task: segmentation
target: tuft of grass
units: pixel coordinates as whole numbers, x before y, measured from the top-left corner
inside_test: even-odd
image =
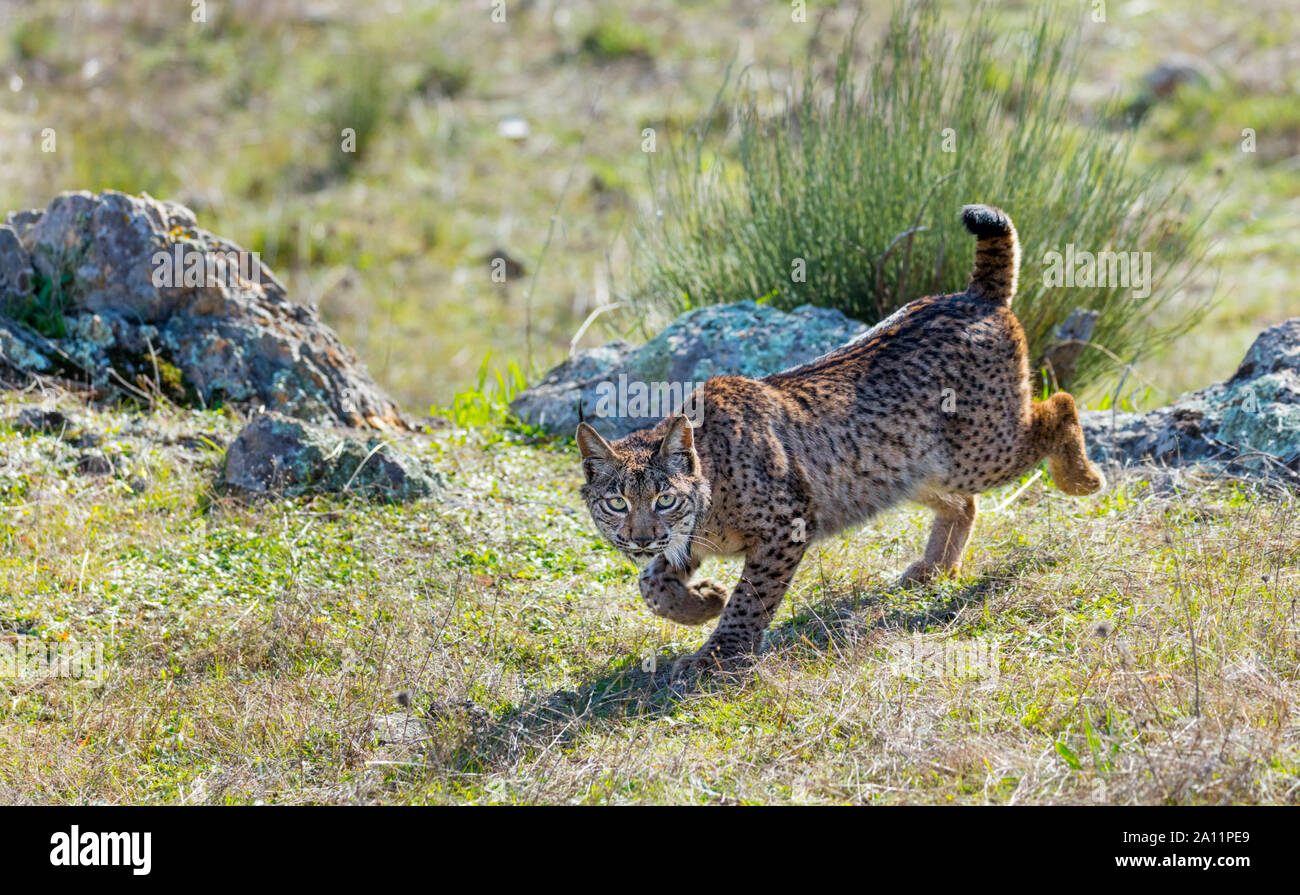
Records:
[[[482,427],[496,427],[511,420],[510,402],[527,386],[527,381],[517,364],[510,361],[505,374],[498,368],[489,368],[491,357],[490,351],[484,358],[479,368],[476,387],[455,393],[451,405],[444,407],[434,405],[430,407],[430,416],[444,418],[457,428]]]
[[[597,61],[607,62],[625,59],[635,59],[648,60],[653,58],[653,41],[646,31],[631,21],[621,12],[605,12],[583,35],[580,46],[583,53]]]
[[[392,77],[389,65],[380,54],[367,51],[350,53],[343,62],[338,72],[330,77],[326,85],[328,95],[322,116],[322,124],[331,139],[326,145],[334,146],[330,170],[336,174],[343,174],[362,161],[370,151],[389,115]],[[345,152],[340,148],[343,141],[342,131],[349,128],[356,132],[355,149]]]
[[[58,29],[55,17],[51,15],[38,15],[19,22],[11,30],[9,39],[12,51],[19,60],[27,62],[45,58],[58,45]]]
[[[428,96],[437,96],[453,99],[462,95],[470,85],[473,73],[472,67],[462,59],[438,56],[426,65],[415,86],[415,92]]]
[[[678,313],[692,306],[764,298],[785,310],[807,303],[836,308],[863,321],[875,322],[918,296],[964,290],[972,263],[973,241],[959,222],[959,206],[979,201],[1000,206],[1014,217],[1024,252],[1016,310],[1029,336],[1032,358],[1040,360],[1060,324],[1077,307],[1101,312],[1092,340],[1106,350],[1084,350],[1070,385],[1083,386],[1167,343],[1197,322],[1209,300],[1187,301],[1180,291],[1207,256],[1201,218],[1175,188],[1159,181],[1156,168],[1138,169],[1130,160],[1134,134],[1070,125],[1069,97],[1078,75],[1077,31],[1058,31],[1052,12],[1040,13],[1031,31],[996,35],[978,14],[956,42],[943,30],[933,4],[897,7],[866,71],[856,59],[857,27],[849,34],[830,78],[815,73],[812,59],[775,115],[757,88],[725,87],[716,101],[735,106],[733,133],[716,134],[707,117],[667,151],[663,171],[651,170],[663,212],[655,224],[641,228],[633,302],[640,310]],[[1151,252],[1151,293],[1142,299],[1121,286],[1051,287],[1043,281],[1051,250],[1064,253],[1070,243],[1080,252]]]
[[[38,273],[34,277],[34,288],[31,294],[21,301],[12,303],[0,308],[0,312],[14,320],[49,338],[60,339],[66,335],[66,324],[63,311],[65,307],[65,292],[73,280],[72,271],[64,270],[57,280]]]

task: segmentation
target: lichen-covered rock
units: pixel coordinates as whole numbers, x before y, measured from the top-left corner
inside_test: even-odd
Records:
[[[865,332],[867,327],[832,309],[803,306],[788,313],[747,300],[737,303],[700,308],[681,315],[653,339],[639,347],[620,341],[579,352],[515,398],[511,408],[522,420],[548,430],[570,434],[579,422],[578,410],[607,437],[619,437],[652,424],[677,409],[682,398],[707,379],[719,375],[764,376],[813,359]]]
[[[0,361],[9,369],[17,373],[43,373],[51,371],[54,365],[32,334],[0,317]]]
[[[357,494],[376,500],[407,501],[429,496],[441,485],[436,475],[424,471],[416,461],[402,453],[395,445],[374,437],[366,438],[335,429],[313,425],[275,413],[263,413],[255,416],[228,447],[221,482],[231,492],[244,496],[298,496],[311,493]]]
[[[1180,397],[1168,405],[1146,414],[1099,411],[1080,414],[1092,457],[1099,462],[1131,463],[1153,461],[1172,466],[1203,464],[1248,472],[1275,474],[1287,479],[1300,478],[1300,318],[1292,318],[1259,334],[1232,378]]]
[[[360,362],[311,308],[289,301],[284,287],[255,254],[198,227],[192,211],[174,203],[108,191],[98,195],[73,191],[56,196],[47,209],[10,213],[0,231],[0,315],[0,352],[11,369],[86,379],[101,388],[161,392],[175,402],[206,406],[223,403],[266,408],[318,424],[381,428],[406,428],[401,411],[376,385]],[[30,319],[12,320],[20,311]]]
[[[7,225],[0,225],[0,309],[6,307],[12,302],[17,302],[30,293],[32,286],[32,275],[33,271],[31,257],[22,245],[14,228]]]

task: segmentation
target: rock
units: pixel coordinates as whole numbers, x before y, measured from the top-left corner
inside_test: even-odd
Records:
[[[463,721],[474,727],[481,727],[491,722],[492,716],[490,712],[469,699],[451,701],[434,699],[429,704],[427,710],[427,717],[434,722],[453,720]]]
[[[1138,92],[1128,105],[1127,113],[1131,122],[1139,121],[1158,103],[1169,99],[1186,86],[1217,89],[1220,81],[1204,64],[1203,60],[1182,54],[1166,58],[1144,75]]]
[[[1143,79],[1147,90],[1156,98],[1164,98],[1171,95],[1185,84],[1193,84],[1208,85],[1210,81],[1200,61],[1193,57],[1180,55],[1164,59],[1154,68],[1147,72]]]
[[[92,476],[107,475],[113,474],[115,470],[113,463],[106,457],[101,454],[84,453],[77,458],[77,472],[82,475]]]
[[[1090,340],[1101,312],[1095,310],[1076,308],[1057,329],[1054,341],[1045,352],[1042,361],[1033,365],[1037,368],[1046,365],[1056,383],[1067,385],[1074,376],[1076,362],[1084,347]]]
[[[7,225],[0,225],[0,311],[7,310],[11,303],[20,302],[31,293],[33,271],[31,257],[23,247],[14,228]]]
[[[805,305],[787,313],[749,300],[697,309],[682,315],[640,348],[621,341],[582,351],[551,371],[538,384],[520,393],[510,407],[525,422],[553,431],[571,435],[577,425],[580,400],[583,416],[606,437],[619,437],[653,424],[679,407],[684,397],[714,375],[764,376],[814,359],[867,331],[867,327],[834,310]]]
[[[1293,371],[1300,370],[1300,318],[1293,318],[1262,332],[1252,344],[1230,383],[1287,370]]]
[[[88,192],[60,193],[45,210],[10,213],[0,228],[0,311],[9,314],[45,289],[45,301],[59,304],[42,310],[44,325],[0,319],[0,352],[10,367],[30,373],[57,373],[105,388],[141,392],[159,391],[177,403],[207,406],[224,403],[253,408],[260,406],[314,423],[387,429],[408,427],[400,409],[379,389],[360,362],[312,308],[289,301],[285,288],[255,254],[198,227],[192,211],[175,203],[107,191],[96,196]]]
[[[48,410],[39,406],[26,406],[21,408],[8,419],[9,425],[15,430],[31,434],[62,435],[74,425],[67,415],[57,410]]]
[[[442,484],[436,474],[427,473],[412,459],[400,452],[394,445],[374,437],[365,438],[339,430],[316,426],[270,411],[255,416],[228,447],[221,482],[229,491],[244,496],[297,496],[310,493],[354,493],[378,500],[405,501],[426,497]]]
[[[35,336],[0,316],[0,359],[8,368],[20,373],[46,373],[54,369],[54,364]]]
[[[490,273],[495,277],[504,277],[504,282],[510,282],[520,279],[526,275],[527,271],[523,263],[510,255],[504,248],[496,247],[487,254],[485,261],[489,267]]]
[[[1300,318],[1293,318],[1264,331],[1255,340],[1232,379],[1176,398],[1171,404],[1146,414],[1097,411],[1081,413],[1081,420],[1093,460],[1126,464],[1153,461],[1171,466],[1205,465],[1230,471],[1277,475],[1290,480],[1300,480]]]

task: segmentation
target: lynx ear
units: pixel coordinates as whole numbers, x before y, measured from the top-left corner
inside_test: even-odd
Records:
[[[613,458],[613,451],[609,444],[598,434],[594,428],[585,422],[581,422],[577,428],[575,436],[582,458],[583,471],[587,482],[591,482],[596,472],[601,466],[609,464]]]
[[[685,463],[687,470],[695,474],[698,470],[698,459],[694,450],[694,442],[692,425],[685,415],[679,413],[671,418],[668,429],[658,450],[658,457],[671,461],[676,460]]]

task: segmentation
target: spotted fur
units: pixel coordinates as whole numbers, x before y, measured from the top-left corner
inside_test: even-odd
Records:
[[[729,375],[708,380],[694,398],[702,413],[695,428],[679,414],[610,445],[584,422],[576,432],[585,476],[583,496],[601,533],[644,567],[638,585],[652,612],[688,625],[721,617],[693,664],[728,662],[755,651],[809,544],[860,523],[901,500],[918,501],[936,512],[925,554],[904,572],[904,581],[925,581],[958,568],[976,515],[976,495],[1014,480],[1045,458],[1057,486],[1071,495],[1091,494],[1105,486],[1101,471],[1088,460],[1073,398],[1061,392],[1042,402],[1032,400],[1025,335],[1011,308],[1020,256],[1015,228],[1004,212],[985,206],[966,206],[962,219],[977,239],[975,268],[966,293],[916,299],[860,337],[815,361],[759,380]],[[742,555],[745,569],[730,596],[713,581],[690,581],[701,561],[709,555]]]

